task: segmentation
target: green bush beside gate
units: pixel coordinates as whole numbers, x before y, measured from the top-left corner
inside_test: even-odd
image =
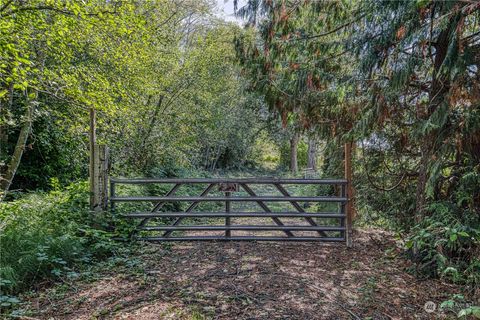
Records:
[[[79,265],[92,262],[97,259],[111,255],[117,244],[110,238],[111,234],[106,231],[106,221],[100,217],[90,214],[88,208],[88,184],[84,182],[72,184],[62,191],[57,189],[46,193],[32,193],[19,200],[10,202],[0,203],[0,279],[1,297],[4,308],[17,301],[12,296],[36,283],[46,279],[76,277]]]

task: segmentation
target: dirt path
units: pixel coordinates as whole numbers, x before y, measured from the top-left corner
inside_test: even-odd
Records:
[[[373,237],[371,232],[362,231],[356,235],[355,249],[348,249],[341,244],[295,243],[175,243],[168,250],[159,245],[146,244],[134,259],[108,266],[97,276],[87,281],[83,280],[42,292],[30,301],[33,315],[42,319],[269,319],[369,319],[430,319],[444,317],[438,312],[427,314],[423,307],[426,301],[434,301],[437,305],[459,289],[433,280],[421,281],[404,272],[405,262],[389,249],[393,241],[384,233]]]

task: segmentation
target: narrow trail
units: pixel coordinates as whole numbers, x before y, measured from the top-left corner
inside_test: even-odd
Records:
[[[440,316],[426,313],[423,307],[426,301],[434,301],[437,305],[457,289],[434,280],[420,281],[405,272],[406,262],[398,256],[396,250],[388,250],[394,243],[389,235],[380,231],[364,230],[355,232],[356,240],[354,249],[348,249],[342,244],[297,243],[219,242],[175,243],[170,246],[151,244],[143,244],[132,259],[106,266],[88,281],[80,280],[64,286],[51,288],[30,299],[32,312],[41,319],[257,319],[363,319],[368,316],[374,319],[432,319]]]

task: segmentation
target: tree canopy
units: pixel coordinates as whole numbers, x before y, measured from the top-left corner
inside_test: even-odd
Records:
[[[335,143],[353,141],[359,146],[357,185],[370,211],[385,212],[408,229],[418,223],[431,232],[455,232],[477,226],[480,207],[480,122],[479,77],[480,49],[480,3],[466,1],[269,1],[252,0],[236,11],[238,15],[248,19],[249,28],[236,39],[237,54],[253,89],[262,92],[269,106],[283,118],[296,117],[305,129],[313,125],[323,138]],[[415,249],[421,260],[444,267],[446,262],[441,258],[445,253],[432,256],[428,249],[420,253]],[[327,158],[338,159],[338,149],[333,148]],[[437,235],[425,240],[439,245]],[[394,193],[389,196],[368,196],[367,193],[381,194]]]

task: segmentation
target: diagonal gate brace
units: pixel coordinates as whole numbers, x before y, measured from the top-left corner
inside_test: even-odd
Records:
[[[209,184],[207,188],[200,194],[200,197],[203,197],[207,195],[216,184],[214,183],[210,184]],[[200,202],[201,201],[194,201],[185,211],[185,213],[191,212],[191,211],[197,207]],[[184,218],[185,217],[178,217],[171,226],[175,226],[179,224]],[[165,232],[164,231],[163,237],[168,237],[173,231],[174,230],[169,230]]]
[[[241,183],[242,188],[251,196],[256,196],[256,194],[247,184],[243,183]],[[262,201],[256,201],[257,203],[265,212],[272,213],[272,210]],[[276,224],[280,226],[284,226],[280,219],[276,217],[272,217],[272,219]],[[293,233],[288,230],[284,230],[285,234],[289,237],[294,237]]]
[[[274,184],[275,186],[279,191],[281,193],[285,196],[290,197],[289,193],[282,185],[278,184]],[[290,201],[290,202],[296,210],[300,213],[306,213],[306,211],[300,206],[298,202],[294,201]],[[304,219],[312,226],[318,226],[318,224],[310,217],[305,217]],[[328,235],[323,231],[316,231],[321,235],[327,237]]]

